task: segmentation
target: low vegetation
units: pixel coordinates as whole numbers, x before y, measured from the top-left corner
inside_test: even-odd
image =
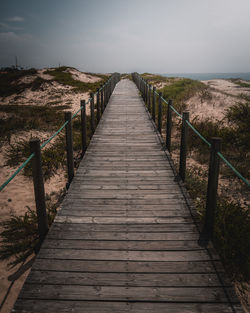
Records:
[[[0,260],[10,260],[8,266],[13,267],[20,263],[24,262],[29,256],[33,254],[36,247],[39,241],[38,233],[37,218],[36,212],[27,207],[27,212],[22,216],[18,216],[14,215],[9,219],[1,223],[0,222],[0,226],[4,229],[1,233]],[[47,194],[46,205],[48,218],[48,222],[49,226],[52,224],[58,208],[65,194],[65,190],[64,189],[56,193],[54,193],[48,196]]]
[[[166,86],[161,89],[163,96],[166,99],[172,99],[175,106],[178,110],[180,113],[184,110],[186,109],[185,101],[186,101],[197,93],[207,89],[207,86],[199,81],[184,78],[179,80],[175,81],[171,84]]]
[[[250,248],[250,230],[249,209],[242,208],[241,204],[232,200],[227,196],[219,194],[217,201],[217,205],[215,223],[214,244],[224,264],[234,280],[243,281],[248,281],[250,278],[250,258],[249,254]],[[199,217],[202,223],[205,213],[207,181],[207,172],[198,167],[192,167],[187,170],[186,177],[186,186],[190,195],[193,200]]]
[[[89,83],[80,81],[79,80],[75,80],[70,72],[66,71],[68,67],[63,66],[51,70],[51,69],[46,71],[45,74],[48,74],[54,77],[54,80],[61,84],[73,87],[73,91],[78,92],[87,92],[89,91],[96,92],[96,89],[100,87],[107,79],[108,81],[108,76],[102,75],[94,75],[101,78],[101,80],[97,82],[93,83]]]
[[[21,82],[20,80],[26,76],[33,76],[37,74],[37,70],[35,69],[21,70],[17,69],[13,69],[12,71],[0,73],[0,97],[6,97],[14,94],[18,94],[22,93],[25,89],[30,88],[34,91],[39,89],[43,83],[48,82],[50,82],[44,79],[40,77],[36,77],[32,82],[28,83]]]
[[[49,147],[45,147],[42,151],[42,161],[43,173],[45,181],[51,178],[56,173],[58,169],[66,166],[65,136],[63,130],[62,133],[56,137],[52,143]],[[5,155],[6,159],[6,166],[19,166],[29,157],[30,153],[29,141],[31,138],[27,139],[21,139],[13,144],[9,144]],[[79,164],[79,154],[81,147],[81,125],[80,118],[73,119],[73,148],[75,152],[75,165]],[[32,177],[31,161],[24,169],[24,175],[28,177]],[[89,142],[91,137],[90,124],[90,117],[87,117],[87,145]]]
[[[205,91],[207,91],[208,87],[200,81],[184,78],[165,77],[158,75],[154,75],[146,73],[142,75],[145,79],[147,79],[149,83],[155,85],[160,84],[164,85],[157,90],[163,93],[162,94],[165,99],[172,99],[175,107],[178,111],[182,112],[186,108],[185,101],[194,96],[197,92],[204,93],[204,96],[206,96]],[[164,113],[167,107],[163,105]]]
[[[242,79],[237,79],[237,78],[235,79],[230,79],[230,81],[234,83],[235,84],[236,84],[241,87],[250,88],[250,82],[246,82],[241,80]]]
[[[226,113],[225,118],[227,122],[226,125],[217,121],[212,120],[208,118],[201,120],[197,117],[192,120],[193,126],[209,141],[211,137],[222,137],[222,149],[223,153],[238,170],[243,173],[246,178],[250,178],[250,174],[249,170],[250,166],[250,142],[249,138],[250,130],[250,103],[237,103],[229,108]],[[198,161],[204,160],[206,163],[208,159],[207,147],[194,132],[190,131],[189,138],[189,148],[196,150],[197,154],[196,154]],[[224,174],[230,175],[234,175],[232,171],[224,171]],[[203,157],[207,154],[207,158]]]
[[[64,115],[63,110],[71,108],[68,106],[51,106],[19,105],[9,104],[7,105],[0,105],[0,112],[4,112],[9,115],[9,117],[0,119],[1,126],[0,133],[1,141],[11,138],[10,137],[13,133],[17,133],[21,130],[28,131],[34,129],[44,131],[49,131],[57,129],[64,121]]]

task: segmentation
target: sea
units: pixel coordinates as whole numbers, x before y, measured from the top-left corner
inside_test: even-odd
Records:
[[[243,80],[250,80],[250,73],[247,72],[243,73],[237,72],[239,73],[176,73],[164,74],[160,74],[160,75],[168,77],[179,77],[188,78],[196,80],[207,80],[220,79],[224,79],[239,78]]]

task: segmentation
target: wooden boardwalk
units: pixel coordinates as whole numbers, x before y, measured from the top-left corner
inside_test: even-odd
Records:
[[[118,83],[63,203],[62,207],[45,240],[16,303],[13,312],[87,312],[98,313],[143,312],[154,313],[158,312],[179,313],[199,312],[208,313],[243,312],[224,274],[223,269],[217,256],[200,247],[197,242],[199,235],[181,189],[176,181],[172,168],[143,103],[134,84],[127,79]]]

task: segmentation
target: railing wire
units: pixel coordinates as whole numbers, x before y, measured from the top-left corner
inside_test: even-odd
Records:
[[[223,156],[221,152],[217,152],[218,155],[221,159],[244,183],[249,187],[250,187],[250,182],[238,172],[228,160]],[[201,140],[209,146],[210,149],[211,145],[200,133],[190,122],[186,120],[187,125],[199,136]],[[182,119],[182,116],[171,104],[170,107],[178,116],[178,117]],[[140,79],[143,83],[147,85],[147,82],[144,81],[140,75],[138,75]],[[161,98],[167,105],[168,103],[168,101],[166,100],[161,96]],[[155,90],[155,94],[159,96],[161,95],[156,91]]]
[[[24,162],[0,187],[0,191],[2,191],[17,175],[30,161],[34,156],[35,156],[33,152]],[[40,147],[42,149],[54,138],[63,130],[68,123],[68,121],[66,121],[50,138],[43,143]],[[112,77],[112,75],[107,81],[99,90],[100,91],[108,84]],[[82,105],[79,110],[72,116],[72,119],[74,119],[77,115],[83,108]],[[89,103],[92,98],[89,98],[86,103],[87,104]],[[96,92],[94,95],[95,95],[98,93]]]

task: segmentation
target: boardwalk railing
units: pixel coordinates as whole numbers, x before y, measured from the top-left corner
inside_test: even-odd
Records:
[[[166,148],[170,153],[171,149],[172,114],[173,111],[182,121],[180,144],[179,170],[178,173],[180,178],[184,183],[186,174],[187,141],[188,137],[188,129],[190,129],[210,148],[210,154],[207,189],[205,218],[203,228],[201,234],[200,242],[205,245],[213,238],[214,221],[216,208],[216,204],[220,164],[221,159],[237,176],[241,180],[250,188],[250,182],[239,173],[225,157],[221,154],[221,138],[211,137],[208,141],[199,133],[189,121],[189,112],[183,112],[182,115],[174,108],[172,99],[165,100],[161,92],[157,92],[155,87],[153,87],[137,73],[132,73],[132,78],[140,92],[147,108],[149,113],[150,113],[159,133],[162,134],[162,103],[167,104],[166,123],[166,143],[165,141]],[[156,110],[158,116],[156,121]],[[156,101],[158,95],[158,103]]]
[[[65,123],[47,140],[42,145],[39,138],[34,138],[30,140],[30,155],[26,160],[0,187],[1,192],[18,174],[31,160],[32,162],[32,172],[34,188],[37,217],[38,221],[39,243],[35,250],[38,250],[48,231],[48,220],[46,210],[45,196],[43,175],[41,150],[65,128],[66,136],[67,167],[68,181],[66,187],[68,188],[74,176],[73,142],[72,129],[72,120],[81,112],[81,121],[82,151],[81,156],[83,157],[87,148],[86,113],[86,104],[90,103],[91,121],[91,129],[92,135],[94,134],[96,127],[95,123],[100,121],[101,115],[104,111],[115,86],[120,79],[120,73],[114,73],[101,88],[97,89],[96,93],[91,93],[90,97],[87,101],[81,100],[79,109],[73,116],[71,112],[65,112]]]

